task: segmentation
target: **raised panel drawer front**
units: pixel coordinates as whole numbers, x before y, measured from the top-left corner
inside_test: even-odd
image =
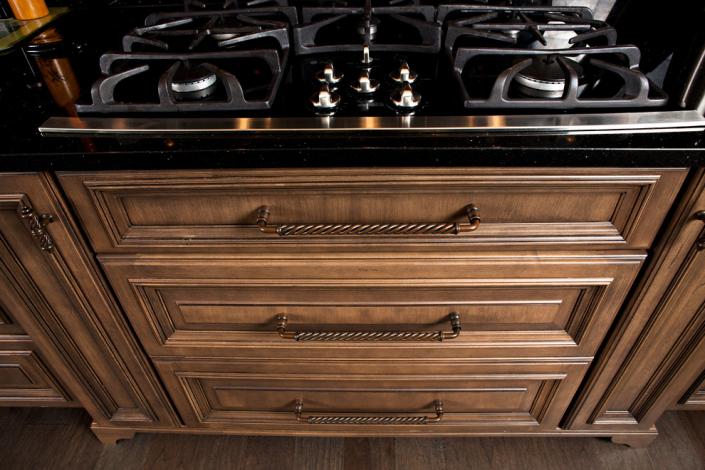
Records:
[[[96,252],[233,249],[244,251],[275,250],[384,250],[394,247],[428,249],[444,244],[458,248],[565,245],[592,247],[648,248],[683,181],[687,171],[680,169],[509,169],[456,168],[450,169],[391,169],[191,171],[59,173],[60,181],[83,223]]]
[[[566,255],[527,253],[504,254],[442,255],[411,253],[385,256],[288,257],[186,256],[150,256],[104,255],[99,257],[114,289],[146,350],[153,356],[213,356],[243,354],[278,357],[292,355],[337,357],[387,355],[390,348],[409,356],[425,357],[490,356],[498,354],[514,356],[593,356],[643,260],[643,255],[625,252],[587,253]]]
[[[7,309],[0,303],[0,339],[5,336],[10,336],[23,335],[25,334],[21,327],[17,323],[14,319],[9,313]]]
[[[684,408],[693,409],[705,409],[705,371],[696,382],[686,393],[678,403]]]
[[[28,339],[23,340],[5,341],[0,342],[0,406],[75,406],[67,392],[59,383],[45,363],[34,350],[34,344]]]
[[[587,368],[587,362],[575,361],[515,364],[508,362],[478,363],[458,361],[451,362],[397,361],[393,360],[344,362],[306,360],[271,363],[227,361],[184,360],[180,361],[157,361],[157,367],[186,425],[192,427],[222,428],[246,434],[260,433],[374,435],[414,433],[450,434],[481,430],[488,432],[511,429],[527,432],[554,431]]]

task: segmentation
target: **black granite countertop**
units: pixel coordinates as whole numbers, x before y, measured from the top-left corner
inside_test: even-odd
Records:
[[[409,132],[345,133],[327,132],[241,134],[229,136],[204,135],[185,137],[50,137],[40,135],[37,129],[48,117],[66,115],[68,107],[57,104],[36,66],[36,59],[19,51],[0,57],[0,171],[132,169],[157,168],[199,168],[362,166],[637,166],[645,167],[696,166],[705,164],[705,133],[694,132],[593,135],[540,135],[478,134],[459,132],[426,132],[415,134]],[[94,56],[100,52],[87,41],[78,58],[72,62],[73,68],[97,67]],[[85,26],[84,37],[111,37],[97,21]],[[84,12],[67,15],[63,28],[86,16]],[[81,82],[81,73],[77,73],[80,87],[91,86]]]

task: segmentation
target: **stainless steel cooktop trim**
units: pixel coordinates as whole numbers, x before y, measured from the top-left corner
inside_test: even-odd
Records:
[[[51,117],[38,129],[43,135],[67,134],[111,135],[115,136],[140,134],[151,135],[227,134],[267,132],[295,132],[306,131],[339,132],[398,131],[431,132],[500,133],[603,134],[611,133],[644,132],[705,131],[705,118],[695,110],[681,111],[636,112],[628,113],[462,116],[327,117],[280,118],[175,117]]]

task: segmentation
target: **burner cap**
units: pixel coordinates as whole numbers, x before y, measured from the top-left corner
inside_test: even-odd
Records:
[[[367,32],[369,29],[369,40],[373,39],[376,35],[378,28],[379,23],[379,19],[375,17],[369,17],[363,16],[357,24],[357,31],[359,35],[363,38],[367,39]]]
[[[212,33],[210,34],[211,38],[212,38],[217,41],[224,41],[232,39],[238,36],[238,34],[236,33],[228,33],[223,32],[219,33]]]
[[[521,93],[527,96],[537,98],[562,98],[565,89],[567,73],[566,72],[555,57],[547,56],[533,58],[532,64],[516,74],[515,80]],[[577,73],[579,78],[579,83],[583,82],[584,74],[582,66],[577,62],[568,58],[564,58]]]
[[[185,98],[196,99],[202,99],[208,97],[214,92],[217,81],[217,75],[202,65],[197,65],[192,67],[187,65],[182,65],[175,73],[170,84],[171,90]]]

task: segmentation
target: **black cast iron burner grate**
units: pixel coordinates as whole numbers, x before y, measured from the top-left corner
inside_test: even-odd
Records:
[[[155,13],[146,18],[144,27],[136,28],[123,38],[123,51],[131,52],[138,48],[158,51],[187,52],[203,48],[207,50],[229,48],[240,44],[265,41],[269,39],[275,41],[282,50],[289,48],[289,28],[297,23],[296,9],[292,7],[264,7],[224,11]]]
[[[435,7],[427,5],[372,7],[368,5],[364,7],[304,7],[301,11],[303,24],[294,28],[294,48],[297,55],[320,53],[331,53],[341,51],[362,51],[363,46],[368,46],[371,51],[387,51],[405,53],[438,53],[441,48],[441,29],[439,24],[435,22],[436,11]]]
[[[451,54],[459,47],[468,47],[468,41],[474,41],[488,47],[511,47],[561,49],[572,47],[599,46],[612,46],[617,44],[617,31],[605,22],[593,19],[591,9],[583,7],[511,7],[464,5],[439,5],[437,21],[444,25],[445,35],[444,45],[447,52]]]
[[[637,108],[664,105],[668,99],[664,93],[651,85],[648,79],[638,68],[641,53],[636,46],[613,46],[611,47],[581,48],[558,50],[526,50],[497,48],[457,49],[453,66],[453,74],[461,89],[465,108],[562,109],[589,108]],[[517,91],[517,77],[534,65],[538,61],[555,62],[554,68],[562,72],[564,84],[559,97],[549,98],[522,96]],[[487,77],[491,85],[486,94],[479,90]],[[482,70],[489,63],[505,68],[499,70]],[[587,79],[583,79],[583,74],[589,75]]]
[[[107,53],[100,58],[100,67],[104,76],[92,85],[91,92],[92,104],[76,104],[78,112],[114,113],[219,111],[260,110],[270,109],[282,79],[286,53],[271,49],[264,50],[228,51],[180,54],[164,53]],[[184,70],[198,71],[202,76],[186,79],[178,83],[177,77],[184,74]],[[120,96],[121,84],[133,83],[125,87],[130,91],[125,98]],[[135,89],[140,90],[139,97],[135,99]]]

